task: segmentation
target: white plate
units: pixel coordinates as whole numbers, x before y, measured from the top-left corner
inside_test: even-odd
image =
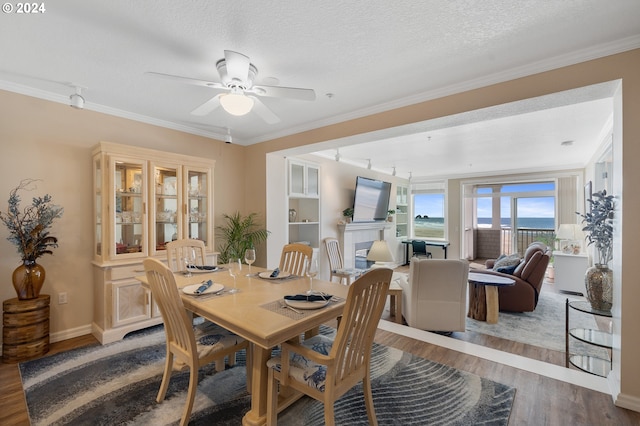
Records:
[[[220,270],[220,268],[216,266],[217,267],[210,267],[216,269],[202,269],[192,268],[188,268],[188,271],[192,273],[193,274],[204,274],[209,273],[216,272]]]
[[[267,279],[275,280],[289,277],[291,275],[290,273],[281,271],[278,276],[274,278],[272,276],[271,278],[272,271],[267,271],[265,272],[260,272],[259,275],[260,278]]]
[[[204,292],[199,295],[204,295],[220,291],[224,289],[224,285],[218,283],[214,283]],[[203,283],[196,284],[188,285],[182,288],[183,293],[191,295],[198,295],[194,293]]]
[[[326,306],[329,302],[329,300],[323,301],[325,300],[317,301],[306,301],[290,300],[284,299],[285,303],[289,306],[296,309],[309,310],[322,308]]]

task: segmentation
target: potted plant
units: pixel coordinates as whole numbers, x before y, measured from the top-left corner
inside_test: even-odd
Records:
[[[257,213],[251,213],[244,217],[238,212],[231,215],[222,214],[227,223],[223,226],[217,227],[218,235],[225,241],[217,248],[220,252],[219,258],[219,262],[223,264],[228,263],[229,259],[234,258],[242,258],[246,250],[255,247],[255,245],[266,241],[269,231],[260,227],[256,221]]]
[[[354,211],[355,210],[351,207],[347,208],[345,208],[342,212],[343,216],[345,219],[346,223],[350,223],[353,217]]]
[[[33,299],[39,297],[40,291],[44,283],[45,271],[43,267],[35,262],[39,257],[45,254],[53,254],[52,249],[58,247],[57,238],[50,235],[50,229],[55,219],[60,218],[63,213],[63,208],[52,203],[52,197],[48,194],[43,197],[34,197],[30,205],[21,210],[19,190],[32,190],[33,179],[26,179],[21,181],[19,185],[10,192],[7,212],[0,212],[0,219],[8,228],[10,235],[7,239],[15,245],[23,263],[13,273],[12,278],[14,287],[19,299]]]
[[[397,212],[393,209],[389,209],[391,210],[388,210],[388,215],[387,220],[388,222],[392,222],[393,220],[393,215]]]
[[[596,264],[588,269],[585,275],[585,285],[588,299],[594,309],[605,311],[609,311],[612,306],[613,277],[608,265],[612,258],[613,240],[613,223],[614,197],[604,190],[592,194],[591,198],[587,200],[590,206],[590,210],[584,214],[576,213],[584,219],[582,221],[585,225],[582,230],[587,233],[586,237],[589,245],[593,246],[596,254]]]

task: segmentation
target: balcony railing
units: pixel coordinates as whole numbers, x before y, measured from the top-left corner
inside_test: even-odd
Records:
[[[552,229],[524,228],[517,228],[516,241],[517,247],[513,249],[513,230],[509,227],[501,228],[501,253],[519,253],[523,254],[528,246],[532,243],[537,241],[542,242],[553,248],[553,244],[555,237],[555,231]]]

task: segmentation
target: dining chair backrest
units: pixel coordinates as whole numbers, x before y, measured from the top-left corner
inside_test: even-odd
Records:
[[[167,339],[167,346],[172,348],[172,352],[185,363],[192,366],[198,366],[198,355],[191,317],[187,312],[180,296],[173,272],[161,262],[156,259],[148,258],[143,261],[146,276],[154,299],[162,315]]]
[[[329,237],[324,239],[324,242],[328,257],[330,269],[330,271],[338,270],[343,268],[344,262],[342,254],[339,247],[339,241],[335,238]]]
[[[293,275],[301,276],[305,276],[306,267],[307,263],[313,258],[313,248],[309,245],[297,243],[291,243],[293,244],[288,244],[283,247],[279,267],[280,271],[287,272]]]
[[[204,242],[202,240],[190,239],[179,239],[181,240],[176,240],[166,243],[167,260],[169,268],[174,272],[182,270],[184,259],[188,254],[188,250],[195,250],[196,257],[195,260],[195,265],[202,266],[206,264],[206,251]]]
[[[353,384],[348,385],[356,377],[362,378],[369,369],[369,361],[376,330],[385,305],[393,271],[388,268],[380,268],[371,270],[360,277],[350,285],[341,321],[329,357],[335,358],[335,369],[331,369],[335,375],[331,384],[338,388],[345,384],[350,388]]]

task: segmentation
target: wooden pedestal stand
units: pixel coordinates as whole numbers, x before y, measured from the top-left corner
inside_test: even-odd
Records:
[[[15,363],[39,357],[47,353],[49,349],[49,329],[50,295],[40,295],[37,299],[21,300],[17,298],[5,300],[3,304],[3,363]]]

